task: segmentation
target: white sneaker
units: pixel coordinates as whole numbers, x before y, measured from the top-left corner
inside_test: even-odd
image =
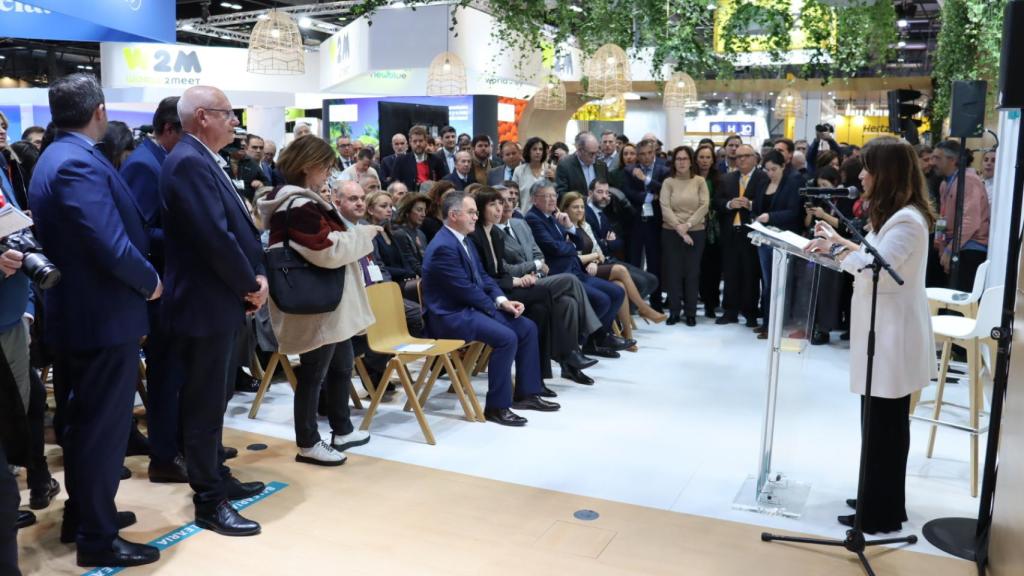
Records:
[[[344,464],[347,458],[346,455],[336,450],[322,440],[310,448],[299,448],[299,452],[294,459],[298,462],[324,466],[338,466]]]
[[[367,444],[370,440],[370,433],[357,429],[346,435],[332,435],[332,445],[335,450],[342,451],[355,447]]]

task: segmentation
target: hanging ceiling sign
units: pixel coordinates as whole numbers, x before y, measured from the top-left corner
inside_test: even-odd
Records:
[[[110,41],[175,42],[176,36],[175,23],[175,0],[98,0],[90,2],[70,2],[66,0],[30,0],[26,2],[11,0],[0,0],[0,37],[30,38],[34,39],[106,42]]]

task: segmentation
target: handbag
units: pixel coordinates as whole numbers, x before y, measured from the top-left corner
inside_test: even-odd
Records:
[[[335,269],[316,266],[310,263],[292,248],[287,233],[289,226],[289,215],[292,204],[297,198],[292,198],[286,206],[285,217],[286,234],[282,247],[270,248],[266,251],[269,289],[270,295],[276,305],[282,312],[290,314],[322,314],[336,310],[341,300],[343,291],[345,270],[344,266]]]

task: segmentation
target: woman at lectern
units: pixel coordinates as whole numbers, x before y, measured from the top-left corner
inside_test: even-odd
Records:
[[[904,141],[890,137],[882,137],[871,141],[863,150],[864,168],[860,173],[869,224],[867,239],[906,282],[901,287],[884,271],[880,275],[876,321],[876,343],[872,379],[870,420],[862,423],[868,429],[867,464],[861,501],[862,529],[867,533],[899,531],[907,519],[905,507],[905,477],[910,440],[909,413],[911,394],[923,388],[936,374],[935,349],[925,288],[929,232],[936,220],[928,201],[925,180],[912,147]],[[862,411],[864,404],[867,350],[872,294],[872,256],[858,244],[843,238],[826,222],[818,222],[809,251],[829,253],[839,261],[843,270],[855,276],[851,320],[850,382],[852,391],[861,395]],[[839,523],[852,527],[855,519],[853,514],[838,517]],[[856,509],[856,499],[846,503]]]

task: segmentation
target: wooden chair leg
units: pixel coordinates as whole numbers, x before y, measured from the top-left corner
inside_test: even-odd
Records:
[[[979,342],[976,338],[968,343],[967,347],[969,378],[969,409],[970,425],[974,430],[970,436],[970,488],[972,497],[977,497],[978,493],[979,443],[980,414],[982,407],[978,402],[978,392],[981,382],[981,371],[979,351]]]
[[[282,360],[281,362],[281,366],[286,376],[286,378],[291,386],[294,392],[297,388],[297,377],[286,355],[281,355]]]
[[[463,379],[463,374],[464,370],[460,370],[455,367],[449,355],[445,355],[444,357],[439,359],[451,376],[452,385],[459,400],[461,406],[467,419],[471,421],[477,420],[477,415],[475,410],[467,401],[467,394],[465,381]]]
[[[147,368],[145,362],[140,358],[138,366],[138,376],[136,389],[142,401],[144,407],[148,413]]]
[[[493,348],[489,346],[484,346],[483,352],[477,362],[473,372],[473,376],[476,376],[483,372],[487,371],[489,360],[493,351]]]
[[[436,366],[438,373],[440,368],[436,361],[436,357],[425,357],[423,365],[414,384],[414,390],[419,397],[421,406],[425,406],[426,397],[430,391],[427,386],[433,387],[433,379],[428,379],[428,375],[432,375]],[[407,400],[403,407],[403,411],[411,411],[411,403]]]
[[[371,397],[375,394],[375,385],[367,370],[362,356],[360,356],[355,358],[355,366],[365,389],[366,389]]]
[[[354,409],[362,410],[363,406],[361,400],[354,384],[350,378],[348,387],[350,396],[353,403]]]
[[[263,370],[258,356],[254,350],[251,356],[250,361],[250,369],[252,377],[262,381],[263,377]]]
[[[484,414],[477,397],[467,370],[457,355],[450,355],[446,362],[448,369],[453,371],[449,373],[456,375],[452,377],[459,378],[461,383],[464,384],[463,388],[476,416],[476,420],[483,423],[485,420]]]
[[[937,420],[940,418],[945,384],[948,371],[952,345],[952,340],[948,339],[943,341],[942,353],[938,378],[932,419]],[[928,458],[932,458],[937,430],[937,424],[931,424],[929,434],[927,453]]]
[[[249,415],[249,419],[255,419],[276,368],[281,358],[280,354],[274,353],[271,357],[261,380],[260,385],[250,410]]]
[[[406,393],[422,432],[428,444],[435,445],[436,441],[428,424],[415,392],[411,379],[405,366],[397,361],[397,369],[400,381]]]
[[[52,366],[48,365],[42,368],[40,376],[41,380],[45,385],[48,379],[51,368]]]
[[[365,431],[369,429],[373,417],[381,401],[383,394],[386,389],[386,384],[392,373],[396,369],[396,365],[400,366],[400,362],[396,358],[392,357],[389,361],[382,376],[381,380],[376,387],[375,391],[371,396],[371,401],[363,420],[360,429]]]

